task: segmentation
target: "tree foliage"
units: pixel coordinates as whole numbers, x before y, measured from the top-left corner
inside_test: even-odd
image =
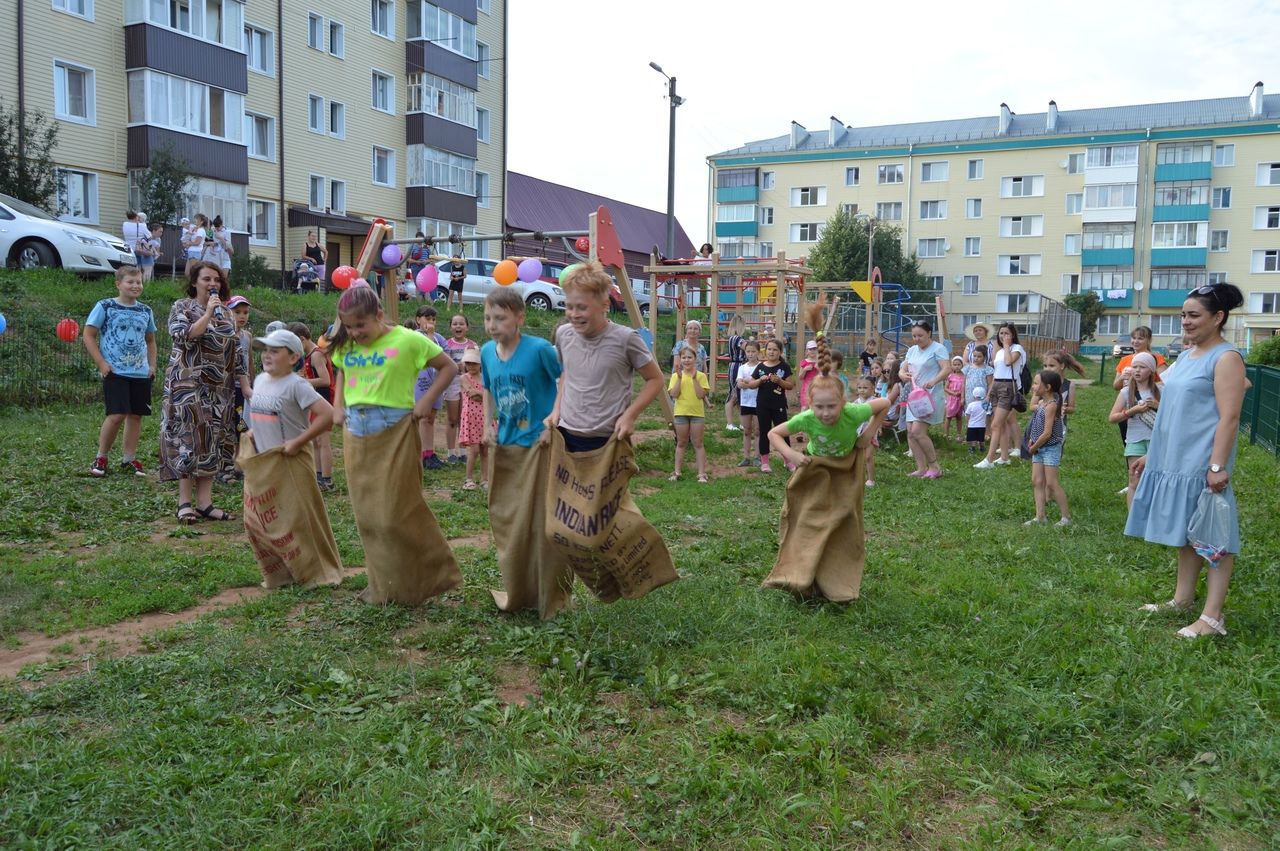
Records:
[[[10,110],[0,99],[0,192],[24,201],[51,212],[56,212],[58,187],[57,171],[52,155],[57,143],[58,127],[39,110],[28,109],[22,117],[16,110]]]
[[[1248,351],[1248,362],[1257,364],[1273,366],[1280,366],[1280,336],[1271,336],[1253,344]]]
[[[1063,301],[1066,306],[1080,314],[1080,341],[1093,341],[1098,322],[1106,309],[1095,291],[1090,290],[1083,293],[1072,294],[1064,297]]]
[[[902,251],[902,228],[876,220],[860,219],[842,209],[826,222],[821,238],[808,256],[808,264],[813,270],[817,281],[842,281],[865,280],[867,276],[868,246],[868,225],[874,221],[874,264],[880,268],[882,281],[901,284],[910,292],[912,301],[933,299],[935,292],[928,284],[914,252],[907,255]]]
[[[192,174],[188,162],[177,153],[171,145],[166,145],[152,154],[150,167],[138,173],[137,184],[139,194],[138,209],[146,214],[149,222],[175,226],[183,208],[184,198]]]

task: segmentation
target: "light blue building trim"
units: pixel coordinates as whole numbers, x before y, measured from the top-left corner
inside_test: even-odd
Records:
[[[720,237],[745,236],[756,236],[758,232],[758,226],[756,221],[748,221],[744,222],[717,222],[715,226],[715,236]]]
[[[1100,266],[1132,266],[1134,262],[1134,249],[1094,249],[1081,251],[1081,267]]]
[[[716,189],[716,203],[740,203],[749,202],[754,203],[758,198],[759,189],[755,184],[750,186],[720,187]]]
[[[1152,267],[1202,267],[1206,265],[1207,257],[1207,248],[1156,248],[1151,251],[1152,256],[1151,263]]]
[[[1097,296],[1104,307],[1111,308],[1129,308],[1133,306],[1134,300],[1134,290],[1128,289],[1125,296],[1121,298],[1111,298],[1106,296],[1107,290],[1092,290]]]
[[[1148,302],[1149,308],[1160,308],[1181,307],[1186,298],[1187,292],[1183,290],[1153,289],[1149,291]]]
[[[1191,222],[1208,221],[1210,217],[1210,204],[1193,204],[1191,205],[1157,205],[1152,208],[1153,222]]]
[[[1171,181],[1210,180],[1212,175],[1212,162],[1206,162],[1159,164],[1155,166],[1155,182]]]

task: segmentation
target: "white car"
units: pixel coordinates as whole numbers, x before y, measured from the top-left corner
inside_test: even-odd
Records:
[[[463,303],[482,303],[489,292],[501,286],[492,276],[498,261],[481,258],[466,259],[466,274],[462,297]],[[565,310],[565,292],[557,285],[538,280],[530,283],[517,281],[510,286],[520,293],[528,308],[534,310]],[[439,273],[438,285],[434,295],[435,299],[444,299],[448,292],[451,261],[446,260],[436,263]]]
[[[0,255],[7,268],[31,269],[61,267],[78,273],[109,274],[122,265],[136,265],[137,261],[131,247],[118,236],[76,224],[63,222],[38,207],[0,193]]]

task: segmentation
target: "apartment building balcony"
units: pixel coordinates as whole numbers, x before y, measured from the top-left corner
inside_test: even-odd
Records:
[[[1138,167],[1134,165],[1121,166],[1087,167],[1084,172],[1084,182],[1086,186],[1095,185],[1137,183],[1138,179]]]
[[[159,150],[170,147],[185,160],[191,173],[232,183],[245,184],[249,183],[247,149],[244,145],[149,125],[135,125],[127,128],[127,168],[132,169],[150,168],[152,156]]]
[[[754,237],[758,235],[758,225],[756,221],[753,220],[749,221],[727,222],[716,222],[715,229],[715,237],[738,237],[747,236]]]
[[[1178,247],[1174,248],[1152,248],[1151,267],[1204,267],[1207,262],[1207,248],[1187,247]]]
[[[1180,308],[1186,299],[1187,291],[1183,289],[1150,289],[1148,296],[1148,308]]]
[[[1081,212],[1082,222],[1086,224],[1091,223],[1135,222],[1137,218],[1137,211],[1136,206],[1124,207],[1084,208]]]
[[[1175,181],[1206,180],[1211,178],[1213,165],[1209,160],[1204,162],[1176,163],[1157,164],[1155,168],[1155,182]]]
[[[1208,221],[1210,216],[1210,204],[1172,204],[1170,205],[1157,205],[1152,208],[1154,222]]]
[[[1121,290],[1092,290],[1097,296],[1101,304],[1107,308],[1132,308],[1134,303],[1134,290],[1130,288]],[[1089,290],[1081,290],[1082,293]]]
[[[443,189],[426,186],[407,186],[406,191],[406,215],[408,219],[429,218],[464,224],[474,225],[479,221],[475,197]]]
[[[758,200],[759,190],[755,184],[744,186],[720,187],[716,188],[716,203],[754,203]]]
[[[248,90],[247,64],[245,54],[211,42],[147,23],[136,23],[125,26],[125,67],[130,70],[148,68],[199,82],[223,90],[245,94]]]
[[[406,145],[428,144],[428,139],[431,147],[447,150],[473,159],[477,157],[478,143],[476,129],[471,127],[424,112],[415,112],[406,114]]]
[[[1086,249],[1081,252],[1081,267],[1100,266],[1132,266],[1134,261],[1134,250],[1130,248],[1114,248],[1110,249]]]

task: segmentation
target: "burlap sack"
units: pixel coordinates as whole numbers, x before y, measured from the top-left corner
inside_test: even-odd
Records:
[[[553,431],[546,495],[546,535],[575,573],[602,602],[613,602],[620,597],[639,599],[654,589],[678,579],[671,556],[658,531],[640,514],[628,489],[629,481],[638,470],[630,442],[611,439],[603,448],[587,452],[568,453],[560,432]]]
[[[779,553],[773,569],[763,582],[763,587],[785,588],[803,596],[822,596],[832,601],[841,602],[858,599],[865,563],[863,508],[866,473],[865,447],[870,443],[872,429],[868,428],[849,455],[842,457],[814,456],[792,476],[787,485],[780,521]]]
[[[415,418],[406,415],[398,424],[371,436],[357,437],[344,429],[344,462],[355,520],[364,548],[368,587],[361,595],[363,601],[378,604],[392,602],[413,605],[462,585],[462,576],[453,554],[423,496],[421,482],[420,447]]]
[[[337,547],[323,500],[315,479],[312,447],[308,444],[296,456],[286,457],[279,448],[257,453],[249,434],[241,437],[236,461],[243,473],[243,516],[246,533],[264,578],[263,587],[274,588],[295,583],[306,585],[339,585],[342,580],[342,569]]]
[[[536,445],[531,448],[514,445],[491,446],[492,470],[490,475],[489,510],[492,535],[496,549],[504,590],[491,592],[499,610],[510,612],[535,608],[542,620],[548,620],[568,604],[572,593],[573,573],[563,555],[552,546],[546,535],[546,503],[548,464],[551,451],[548,445]]]

